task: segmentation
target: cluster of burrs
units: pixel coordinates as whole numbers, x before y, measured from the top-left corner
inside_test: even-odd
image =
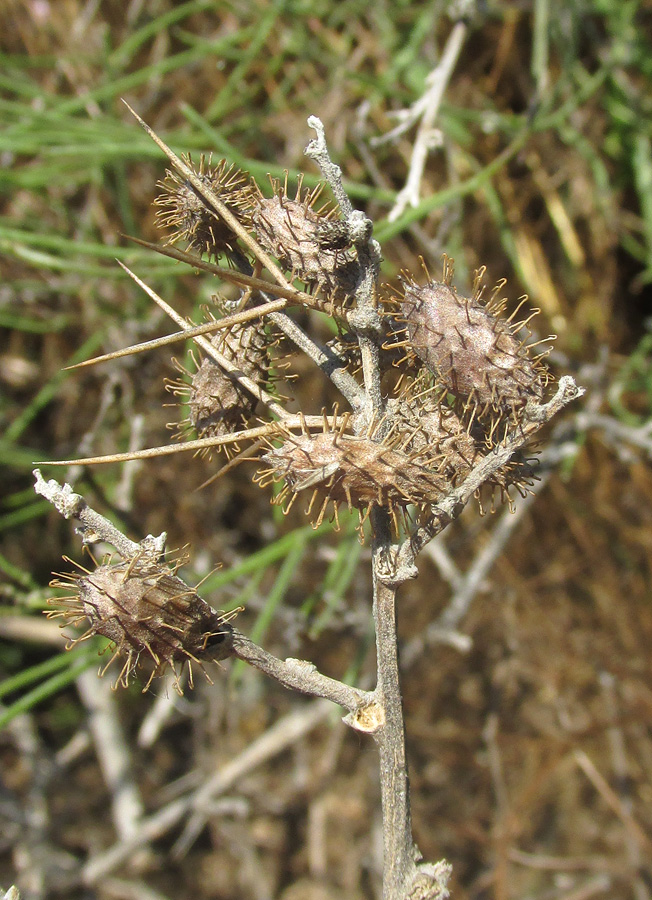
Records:
[[[518,320],[525,297],[508,317],[501,282],[485,299],[484,270],[477,271],[470,298],[459,295],[453,285],[453,261],[445,258],[442,282],[431,279],[424,265],[426,283],[421,284],[404,272],[399,289],[380,285],[376,295],[383,329],[377,336],[378,362],[388,384],[385,410],[359,427],[352,415],[322,412],[321,428],[302,417],[298,426],[280,421],[266,439],[267,450],[260,458],[266,466],[255,475],[261,486],[277,480],[284,484],[273,500],[288,509],[300,495],[307,496],[306,510],[315,526],[331,514],[337,524],[340,504],[359,511],[362,523],[374,507],[387,507],[396,531],[409,515],[423,518],[451,486],[459,485],[482,457],[521,424],[528,402],[541,403],[551,378],[542,358],[549,351],[532,342],[528,324],[534,313]],[[278,264],[292,284],[302,283],[302,303],[326,310],[336,322],[340,336],[332,345],[342,368],[357,376],[361,367],[355,331],[350,327],[361,268],[345,223],[334,206],[316,207],[321,188],[306,193],[300,184],[293,199],[288,196],[287,182],[272,181],[272,196],[267,198],[247,175],[222,161],[215,166],[202,159],[195,174],[221,200],[238,222]],[[173,231],[169,242],[185,241],[190,251],[214,260],[226,255],[232,266],[251,273],[259,261],[188,180],[170,170],[157,200],[160,223]],[[181,432],[193,431],[202,438],[231,436],[254,423],[260,409],[257,398],[208,356],[169,387],[184,400],[189,412]],[[263,390],[271,390],[272,352],[278,344],[278,333],[261,314],[260,319],[221,330],[212,340],[215,347]],[[496,493],[510,503],[509,486],[523,493],[534,479],[532,461],[519,453],[488,480],[492,501]],[[241,301],[261,305],[261,296],[249,291]]]
[[[190,157],[178,157],[139,119],[173,164],[160,186],[158,221],[168,231],[166,245],[136,242],[221,278],[239,289],[237,299],[216,299],[200,325],[188,322],[129,270],[130,276],[182,327],[179,333],[90,361],[96,362],[192,337],[199,349],[166,387],[177,396],[187,416],[176,428],[182,443],[157,449],[162,453],[185,449],[203,453],[220,447],[230,460],[224,469],[248,459],[258,463],[255,479],[259,484],[281,483],[273,499],[287,511],[300,498],[314,526],[329,518],[338,526],[338,508],[358,511],[361,537],[368,518],[376,540],[383,521],[387,540],[445,516],[440,512],[457,490],[456,509],[485,490],[510,503],[509,488],[525,492],[534,480],[532,460],[521,450],[541,424],[577,393],[565,397],[543,417],[551,376],[542,359],[548,351],[530,339],[529,316],[518,318],[525,299],[507,316],[502,282],[485,298],[484,270],[477,271],[470,297],[460,296],[453,285],[453,262],[445,257],[442,281],[432,280],[425,266],[422,283],[403,272],[398,288],[380,284],[380,248],[371,238],[371,222],[352,209],[325,148],[321,122],[309,120],[323,140],[317,158],[338,202],[319,206],[321,187],[306,191],[301,180],[291,195],[286,181],[272,180],[268,197],[249,175],[222,161],[201,160],[196,168]],[[120,679],[125,682],[144,653],[154,661],[156,674],[166,665],[226,652],[229,628],[223,615],[213,613],[168,565],[143,560],[138,554],[118,564],[105,563],[94,572],[72,577],[77,599],[69,597],[66,616],[90,620],[88,635],[98,633],[110,638],[126,661]],[[288,344],[306,353],[339,390],[350,407],[293,414],[278,388]],[[292,308],[307,308],[329,316],[337,327],[337,338],[321,346],[291,317]],[[152,450],[77,461],[89,463],[156,455]],[[185,251],[172,246],[185,241]]]

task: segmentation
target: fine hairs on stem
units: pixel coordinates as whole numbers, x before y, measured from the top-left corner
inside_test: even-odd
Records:
[[[227,163],[176,155],[134,111],[135,117],[171,163],[157,200],[159,224],[168,231],[168,244],[184,240],[187,250],[137,242],[238,286],[240,299],[216,302],[203,323],[189,323],[132,271],[124,270],[178,325],[176,333],[85,362],[86,366],[191,338],[198,350],[192,368],[166,386],[190,410],[173,444],[143,451],[52,462],[46,465],[93,465],[186,451],[225,453],[225,471],[245,459],[258,461],[253,479],[263,487],[280,484],[273,501],[287,510],[299,501],[315,526],[329,520],[338,528],[341,508],[357,511],[361,540],[370,540],[377,665],[376,688],[365,691],[322,675],[310,661],[275,658],[232,624],[233,615],[215,611],[178,575],[185,558],[167,558],[165,534],[133,542],[67,485],[46,479],[36,470],[36,489],[66,518],[75,519],[83,544],[109,543],[118,556],[56,580],[70,591],[49,614],[85,628],[75,642],[100,634],[111,641],[118,664],[117,682],[126,684],[142,669],[146,690],[156,676],[172,673],[179,691],[213,660],[241,659],[291,690],[340,705],[347,726],[369,735],[378,746],[383,825],[383,900],[434,900],[448,896],[449,864],[423,860],[413,840],[396,631],[396,594],[402,582],[416,577],[415,556],[475,498],[481,507],[526,496],[537,477],[532,442],[540,428],[583,392],[568,375],[554,383],[539,342],[530,340],[528,311],[507,312],[501,281],[487,296],[483,269],[478,271],[469,298],[456,292],[453,261],[445,257],[442,277],[404,272],[396,284],[381,284],[381,248],[373,238],[373,222],[353,206],[344,189],[340,169],[331,159],[322,122],[312,115],[307,122],[316,134],[304,152],[316,164],[336,203],[322,204],[317,191],[273,180],[270,197],[247,175]],[[334,408],[290,411],[278,386],[285,370],[279,362],[281,341],[307,356],[342,396]],[[313,309],[332,318],[339,337],[323,345],[296,322],[295,310]],[[194,812],[190,807],[179,808],[178,817]]]

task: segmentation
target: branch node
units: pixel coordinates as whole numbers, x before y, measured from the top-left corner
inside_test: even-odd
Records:
[[[385,724],[386,718],[383,706],[376,702],[373,702],[354,711],[343,717],[343,722],[356,731],[373,735],[379,731]]]
[[[374,571],[381,582],[389,587],[397,587],[406,581],[415,579],[418,575],[418,570],[414,562],[414,555],[409,552],[410,542],[406,541],[402,546],[387,546],[381,547],[376,550]]]
[[[373,339],[377,338],[381,334],[382,328],[381,320],[376,309],[365,306],[363,307],[358,307],[349,313],[349,325],[354,332],[358,335],[364,335]]]
[[[411,885],[407,900],[446,900],[450,895],[447,884],[452,873],[452,867],[445,859],[434,864],[428,863],[422,863],[417,866],[417,873]]]
[[[310,674],[317,673],[317,668],[315,664],[309,661],[305,660],[288,657],[285,661],[287,665],[295,668],[298,674]]]
[[[368,243],[372,233],[373,227],[373,223],[361,210],[353,210],[347,220],[348,233],[351,240],[356,245]]]

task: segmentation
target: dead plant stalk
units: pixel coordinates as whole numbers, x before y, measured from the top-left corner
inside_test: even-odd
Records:
[[[190,158],[179,158],[136,116],[172,163],[159,200],[161,221],[188,244],[189,253],[159,249],[241,285],[241,304],[222,304],[206,325],[190,325],[132,273],[127,272],[183,329],[160,344],[190,336],[205,353],[189,386],[172,382],[173,393],[187,391],[192,429],[199,438],[159,452],[223,448],[258,439],[267,445],[258,481],[284,483],[277,500],[288,507],[305,491],[314,525],[343,505],[359,511],[361,535],[368,522],[372,549],[373,613],[376,634],[377,682],[374,691],[363,691],[322,675],[311,662],[274,657],[232,626],[177,577],[178,564],[165,563],[165,534],[133,543],[70,488],[37,476],[36,490],[51,501],[64,517],[77,519],[83,543],[109,542],[123,559],[68,578],[74,590],[61,616],[91,622],[84,638],[98,633],[110,638],[124,662],[118,679],[125,683],[145,659],[156,674],[211,659],[240,658],[292,690],[333,701],[347,710],[344,723],[373,737],[379,749],[384,843],[383,900],[434,900],[448,896],[449,864],[424,862],[413,842],[396,628],[396,591],[405,580],[416,577],[415,557],[425,544],[458,515],[468,500],[487,489],[511,503],[510,488],[525,494],[535,473],[523,450],[541,426],[582,392],[568,376],[560,379],[556,393],[547,397],[551,376],[527,339],[527,321],[503,316],[505,302],[494,292],[487,302],[479,271],[471,298],[459,297],[452,283],[452,261],[445,260],[443,280],[419,285],[408,275],[393,296],[379,287],[381,254],[368,218],[353,207],[343,188],[340,169],[330,159],[322,122],[314,116],[307,121],[317,134],[305,152],[318,166],[339,210],[315,209],[316,193],[288,198],[287,185],[275,183],[271,199],[226,163],[194,167]],[[351,411],[290,415],[269,379],[270,328],[296,345],[337,387]],[[322,347],[290,317],[296,306],[313,307],[332,316],[344,338]],[[81,465],[140,458],[157,450],[75,460]],[[202,257],[226,256],[233,268],[220,270]],[[150,340],[133,353],[159,345]]]

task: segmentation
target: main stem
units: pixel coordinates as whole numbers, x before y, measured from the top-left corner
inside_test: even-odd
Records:
[[[399,671],[396,619],[396,586],[387,584],[382,581],[377,570],[377,562],[382,546],[377,538],[374,545],[373,607],[376,635],[377,669],[376,701],[384,711],[384,724],[374,735],[379,751],[384,853],[383,872],[383,900],[404,900],[415,872],[415,850],[412,838],[408,770],[406,756],[404,723]]]

